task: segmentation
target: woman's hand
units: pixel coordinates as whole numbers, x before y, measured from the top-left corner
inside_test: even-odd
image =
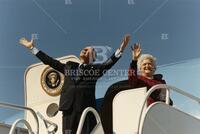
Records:
[[[135,43],[133,47],[132,45],[132,60],[138,60],[139,56],[140,58],[141,52],[141,48],[139,43],[136,43],[136,45]]]

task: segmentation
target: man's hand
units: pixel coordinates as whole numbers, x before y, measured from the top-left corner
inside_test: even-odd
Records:
[[[30,40],[32,41],[29,41],[25,38],[21,38],[19,41],[19,43],[29,49],[32,49],[34,46],[33,39]]]
[[[139,56],[140,58],[141,52],[141,48],[139,43],[134,44],[134,47],[130,47],[132,48],[132,60],[138,60]]]
[[[128,43],[130,39],[130,35],[125,35],[125,36],[119,48],[120,52],[123,52]]]

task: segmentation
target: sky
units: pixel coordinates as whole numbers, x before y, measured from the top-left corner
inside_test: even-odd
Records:
[[[73,54],[78,56],[81,49],[86,45],[90,45],[110,48],[107,55],[110,56],[119,46],[123,37],[127,33],[131,35],[131,40],[122,57],[112,69],[119,69],[126,70],[129,66],[131,59],[131,53],[130,46],[136,42],[142,43],[142,53],[150,53],[157,57],[158,73],[162,73],[165,79],[170,85],[174,85],[200,98],[200,91],[198,84],[200,80],[198,76],[200,68],[200,37],[199,39],[200,31],[200,0],[19,0],[0,0],[0,73],[2,77],[0,77],[0,101],[24,105],[24,72],[29,65],[39,62],[39,60],[23,47],[19,45],[18,41],[21,37],[25,37],[29,39],[34,35],[35,39],[36,47],[54,57],[60,57]],[[98,81],[96,88],[96,97],[99,98],[103,97],[108,87],[113,83],[123,79],[127,79],[127,76],[114,78],[108,81],[106,76]],[[173,93],[173,97],[179,107],[200,116],[199,109],[187,102],[181,105],[183,98]],[[0,121],[8,118],[15,113],[12,111],[5,111],[0,109]]]

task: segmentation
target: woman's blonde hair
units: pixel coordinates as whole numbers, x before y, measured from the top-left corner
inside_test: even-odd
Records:
[[[140,67],[143,60],[148,59],[150,59],[152,61],[156,71],[156,58],[150,54],[142,54],[138,59],[137,66],[139,71],[140,71]]]

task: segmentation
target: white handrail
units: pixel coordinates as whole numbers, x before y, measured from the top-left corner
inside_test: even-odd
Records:
[[[17,105],[3,102],[0,102],[0,107],[11,108],[12,109],[23,110],[27,110],[31,112],[32,113],[35,120],[37,127],[36,125],[37,131],[36,129],[36,134],[39,134],[39,123],[38,118],[34,110],[28,107]]]
[[[199,105],[200,103],[200,98],[193,95],[180,89],[170,85],[167,85],[167,86],[169,89],[174,91],[187,97],[190,98],[190,99],[196,101]]]
[[[166,84],[158,84],[150,88],[147,92],[145,96],[144,101],[142,104],[142,105],[139,118],[138,123],[138,128],[137,133],[140,134],[141,119],[144,109],[147,99],[148,99],[152,92],[154,92],[154,91],[159,89],[160,90],[166,90],[166,104],[169,104],[169,89],[168,89]]]
[[[12,125],[11,130],[10,128],[9,134],[15,134],[15,129],[17,126],[17,124],[22,123],[24,123],[28,130],[28,133],[30,134],[34,134],[30,125],[26,120],[22,119],[17,119]]]
[[[145,106],[147,100],[153,91],[154,92],[156,90],[164,90],[165,88],[166,92],[166,104],[169,104],[170,100],[170,90],[172,90],[189,98],[192,100],[196,101],[199,105],[200,103],[200,98],[197,97],[193,95],[182,90],[170,85],[163,84],[159,84],[157,85],[156,85],[149,89],[147,93],[146,94],[141,110],[138,124],[138,128],[137,133],[139,134],[142,132],[140,131],[141,125],[141,120],[142,114],[144,110],[144,106]]]
[[[83,112],[81,116],[80,120],[76,134],[81,134],[82,129],[84,124],[85,119],[88,112],[92,112],[94,115],[96,119],[97,124],[100,123],[101,123],[100,117],[99,116],[97,112],[94,108],[90,107],[87,107]]]

